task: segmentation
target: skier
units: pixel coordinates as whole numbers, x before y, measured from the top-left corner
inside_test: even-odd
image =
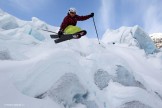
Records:
[[[66,17],[64,19],[60,27],[60,29],[58,33],[59,37],[59,38],[64,34],[74,34],[79,32],[83,30],[82,29],[76,26],[78,20],[79,21],[83,21],[88,19],[94,16],[94,13],[92,13],[89,15],[84,16],[80,16],[76,14],[76,9],[74,8],[70,8],[68,12]],[[80,38],[82,36],[78,35],[77,34],[78,37],[76,38]],[[85,35],[86,33],[85,34],[81,34],[81,35]]]

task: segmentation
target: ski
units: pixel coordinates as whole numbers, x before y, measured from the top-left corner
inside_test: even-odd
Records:
[[[85,35],[86,35],[87,32],[84,30],[81,31],[74,34],[69,34],[61,35],[60,39],[58,35],[52,35],[54,34],[50,35],[51,38],[55,38],[57,39],[53,41],[56,43],[59,43],[65,41],[73,39],[78,39]]]
[[[62,35],[62,37],[53,41],[56,43],[59,43],[65,41],[73,39],[73,35]]]

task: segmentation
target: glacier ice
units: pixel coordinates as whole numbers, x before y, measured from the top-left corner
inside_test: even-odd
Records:
[[[57,101],[59,103],[64,105],[65,106],[71,106],[76,103],[78,103],[87,97],[88,93],[88,92],[83,86],[80,82],[78,77],[76,77],[78,76],[72,73],[67,73],[61,77],[52,87],[48,92],[48,96],[55,101]]]
[[[32,36],[37,40],[41,41],[45,40],[45,36],[44,38],[43,34],[39,33],[40,32],[29,25],[26,25],[25,28],[24,33],[25,33]]]
[[[135,28],[133,35],[134,33],[133,37],[138,41],[138,45],[139,44],[141,49],[144,49],[147,54],[152,54],[157,51],[156,47],[154,43],[150,37],[149,36],[149,35],[144,32],[140,27],[136,26],[135,26],[134,30]]]
[[[103,42],[106,43],[114,44],[118,43],[123,44],[128,44],[130,46],[135,46],[140,48],[141,49],[145,49],[143,50],[147,53],[145,54],[152,54],[157,51],[156,47],[154,43],[151,39],[148,34],[143,31],[139,26],[135,26],[133,27],[122,27],[117,30],[107,30],[102,39]]]
[[[129,72],[126,68],[120,65],[117,65],[116,73],[117,72],[116,74],[118,75],[114,78],[115,83],[116,82],[118,82],[122,84],[122,85],[129,86],[135,86],[143,88],[146,88],[138,81],[136,81],[133,75],[133,73]]]

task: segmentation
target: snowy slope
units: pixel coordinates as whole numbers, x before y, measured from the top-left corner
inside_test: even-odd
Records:
[[[36,18],[32,18],[32,21],[23,21],[0,10],[0,78],[0,108],[4,108],[10,106],[18,106],[28,108],[70,108],[162,108],[162,52],[155,53],[156,49],[150,40],[150,38],[138,27],[122,27],[121,29],[110,31],[105,33],[102,39],[101,45],[98,44],[97,39],[90,39],[86,36],[78,40],[71,40],[58,44],[54,44],[53,40],[49,38],[49,33],[39,30],[44,29],[52,30],[57,32],[58,27],[53,27]],[[141,36],[145,37],[145,44],[137,38]],[[131,35],[129,30],[133,30]],[[120,38],[122,33],[122,39]]]

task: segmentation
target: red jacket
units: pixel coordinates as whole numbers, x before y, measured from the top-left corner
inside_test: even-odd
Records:
[[[78,20],[79,21],[83,21],[88,19],[92,16],[88,15],[84,16],[75,15],[74,17],[72,17],[68,14],[64,19],[60,27],[60,30],[63,31],[64,31],[65,28],[70,25],[76,26]]]

